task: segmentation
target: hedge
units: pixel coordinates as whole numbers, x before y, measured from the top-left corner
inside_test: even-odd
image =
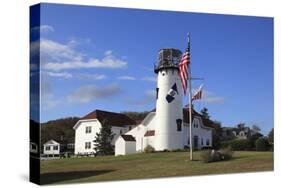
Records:
[[[225,148],[232,147],[230,148],[234,151],[242,151],[253,150],[255,149],[255,145],[254,145],[253,141],[246,139],[236,139],[234,140],[233,140],[222,142],[222,148]]]
[[[269,143],[267,139],[263,138],[258,138],[260,139],[257,139],[255,143],[256,149],[256,151],[267,151],[269,148]]]

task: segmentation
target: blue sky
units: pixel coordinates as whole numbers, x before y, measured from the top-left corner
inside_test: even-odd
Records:
[[[162,48],[171,47],[184,50],[186,46],[186,33],[191,32],[191,62],[193,77],[204,77],[204,95],[203,101],[196,101],[195,106],[197,110],[203,107],[207,107],[212,118],[221,122],[223,126],[233,126],[243,121],[248,125],[257,124],[265,134],[273,127],[273,18],[238,16],[145,10],[63,5],[53,4],[43,4],[41,11],[41,47],[42,95],[42,111],[41,118],[42,122],[53,119],[70,116],[82,116],[96,109],[101,109],[111,111],[141,111],[150,110],[155,107],[155,97],[154,92],[156,85],[155,75],[153,71],[153,64],[156,63],[158,50]],[[194,88],[198,87],[203,81],[193,81]]]

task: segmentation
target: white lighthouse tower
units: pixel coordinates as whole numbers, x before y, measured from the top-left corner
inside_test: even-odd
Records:
[[[182,99],[182,88],[179,73],[178,63],[182,54],[180,50],[169,48],[171,49],[160,49],[158,56],[158,63],[155,67],[155,73],[158,74],[157,89],[156,114],[155,137],[155,143],[154,145],[156,150],[164,150],[181,149],[184,147],[183,136],[183,122]]]

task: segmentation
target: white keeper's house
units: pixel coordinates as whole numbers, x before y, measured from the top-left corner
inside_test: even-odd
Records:
[[[129,131],[136,126],[136,122],[125,115],[124,114],[105,111],[99,110],[95,110],[82,118],[77,122],[73,128],[74,128],[75,132],[75,146],[74,153],[77,155],[82,154],[80,155],[89,154],[93,154],[94,150],[94,140],[96,135],[100,130],[102,126],[102,122],[106,119],[111,126],[114,137],[112,141],[112,145],[115,145],[115,141],[119,136],[124,134]]]
[[[60,154],[60,144],[54,140],[51,140],[47,141],[47,142],[43,144],[43,154],[48,157],[50,156],[52,157],[59,156]]]
[[[75,154],[89,152],[93,152],[93,141],[97,132],[101,127],[101,121],[105,118],[109,121],[115,134],[115,136],[112,142],[115,146],[115,155],[124,155],[132,153],[141,152],[149,145],[153,147],[157,151],[183,149],[189,146],[189,108],[183,106],[183,92],[179,75],[178,61],[182,55],[180,50],[168,48],[170,49],[161,49],[159,52],[158,64],[153,71],[157,74],[156,101],[156,109],[151,111],[140,124],[136,125],[136,123],[124,114],[108,112],[97,110],[87,115],[79,121],[77,123],[74,127],[75,131]],[[204,147],[212,147],[212,121],[203,117],[201,114],[192,109],[192,135],[193,147],[196,149],[201,149]]]

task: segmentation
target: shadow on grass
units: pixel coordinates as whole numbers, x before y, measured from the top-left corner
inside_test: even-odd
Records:
[[[81,171],[63,172],[54,172],[41,174],[40,179],[41,177],[41,182],[40,180],[41,185],[48,184],[58,183],[64,181],[78,179],[85,178],[93,176],[96,176],[114,171],[115,170],[94,170],[92,171]]]

